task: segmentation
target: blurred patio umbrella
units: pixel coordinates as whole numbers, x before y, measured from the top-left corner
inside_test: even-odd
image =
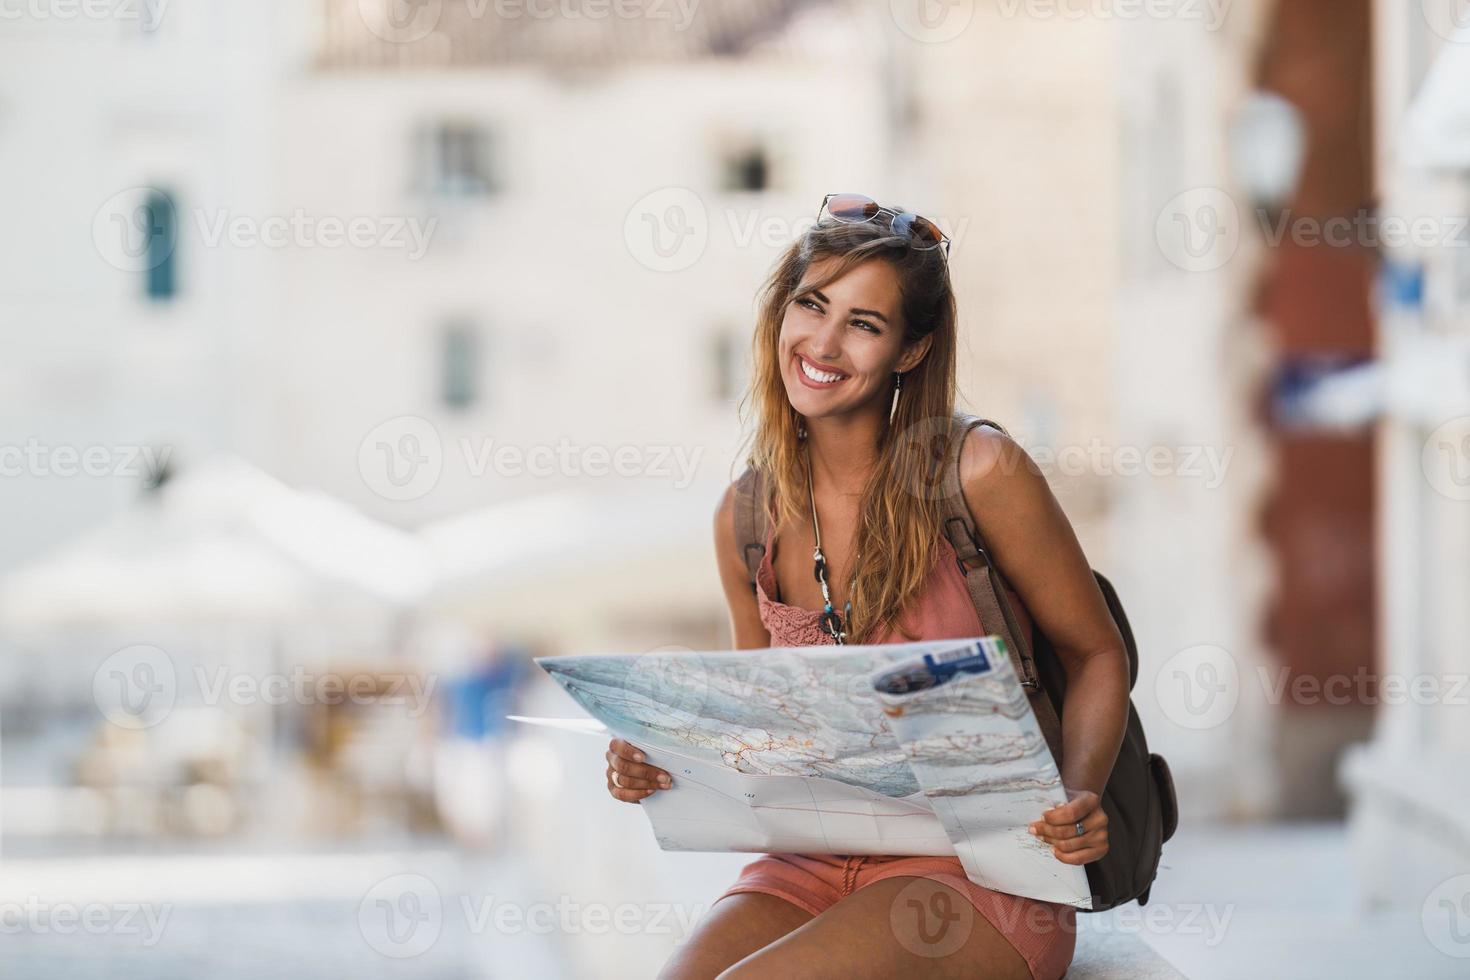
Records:
[[[372,520],[322,492],[294,490],[241,459],[225,456],[211,459],[168,480],[121,515],[0,580],[0,625],[36,628],[152,622],[275,622],[319,610],[325,602],[369,603],[392,607],[409,605],[427,592],[434,577],[426,550],[413,536]]]
[[[685,541],[695,534],[701,543],[712,535],[713,513],[726,484],[697,483],[685,488],[619,492],[563,491],[521,498],[430,523],[419,530],[440,574],[435,593],[441,595],[492,588],[511,589],[558,577],[569,571],[616,567],[630,555]]]
[[[703,610],[710,596],[713,514],[727,483],[702,481],[683,487],[652,487],[556,492],[517,499],[428,524],[419,531],[441,574],[425,610],[496,630],[501,635],[537,638],[556,645],[606,639],[603,630],[612,619],[667,617],[675,613]]]

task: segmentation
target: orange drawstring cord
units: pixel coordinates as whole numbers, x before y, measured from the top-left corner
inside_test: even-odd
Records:
[[[864,859],[860,857],[856,858],[857,863],[853,863],[854,858],[850,856],[845,859],[843,889],[841,893],[844,896],[851,894],[854,885],[858,867]]]

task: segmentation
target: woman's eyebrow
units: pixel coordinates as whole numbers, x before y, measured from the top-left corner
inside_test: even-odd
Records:
[[[862,315],[871,316],[882,321],[886,324],[890,323],[888,319],[881,311],[861,308],[851,308],[850,313],[856,315]],[[819,300],[825,304],[830,305],[830,300],[822,293],[818,290],[814,289],[808,289],[797,295],[802,295],[808,292]]]

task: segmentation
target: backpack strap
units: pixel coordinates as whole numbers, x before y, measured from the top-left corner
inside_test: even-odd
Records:
[[[735,482],[734,515],[736,541],[747,568],[750,589],[755,593],[757,574],[765,553],[765,545],[768,528],[763,476],[757,468],[749,467]]]
[[[951,425],[951,445],[946,456],[943,478],[942,511],[943,530],[954,549],[973,604],[985,630],[1004,638],[1021,685],[1026,691],[1042,732],[1059,767],[1062,759],[1061,724],[1051,700],[1044,690],[1034,662],[1031,636],[1023,634],[1007,596],[1007,585],[978,526],[970,515],[959,479],[959,461],[965,440],[971,430],[980,425],[989,425],[1004,433],[1005,429],[993,421],[957,413]]]

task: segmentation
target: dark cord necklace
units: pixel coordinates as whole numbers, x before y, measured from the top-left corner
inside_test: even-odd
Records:
[[[839,616],[832,604],[827,575],[827,563],[821,547],[820,530],[815,503],[809,448],[804,446],[811,513],[815,541],[814,554],[814,574],[821,588],[824,604],[824,609],[819,620],[821,627],[840,645],[845,645],[847,637],[847,629],[851,622],[852,610],[850,597],[855,586],[857,565],[856,555],[854,561],[853,585],[849,590],[849,598],[845,603],[845,615]]]

